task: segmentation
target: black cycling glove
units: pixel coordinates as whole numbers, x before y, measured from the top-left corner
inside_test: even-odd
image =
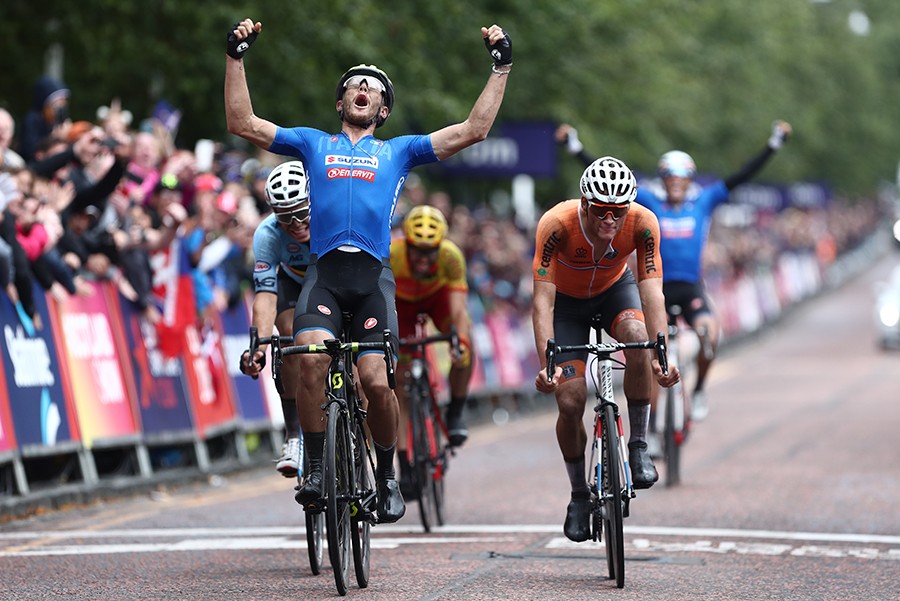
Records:
[[[490,43],[489,38],[484,38],[485,45],[494,61],[495,66],[508,65],[512,64],[512,45],[510,36],[504,31],[504,38],[494,44]]]
[[[252,31],[248,37],[239,41],[233,31],[238,28],[239,24],[235,23],[229,31],[227,38],[227,46],[226,53],[231,57],[235,59],[241,59],[246,52],[255,41],[258,36],[258,32]]]
[[[242,354],[240,358],[239,368],[242,374],[248,375],[248,363],[252,360],[250,356],[250,350],[246,349]],[[266,364],[266,357],[263,353],[260,360],[260,367],[264,368]],[[244,359],[245,355],[247,358],[247,362],[245,363]],[[252,378],[256,379],[257,375]]]

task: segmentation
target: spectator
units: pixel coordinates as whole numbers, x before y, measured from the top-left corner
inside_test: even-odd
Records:
[[[10,113],[5,108],[0,108],[0,172],[17,172],[25,168],[25,161],[20,155],[11,149],[12,142],[15,132],[15,122]]]
[[[40,143],[52,134],[62,137],[70,124],[68,111],[70,92],[63,83],[50,76],[42,76],[35,83],[33,89],[33,104],[31,110],[26,114],[21,126],[19,151],[26,162],[31,162],[34,158]]]

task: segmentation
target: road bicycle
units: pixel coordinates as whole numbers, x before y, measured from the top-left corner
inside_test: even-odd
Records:
[[[656,431],[662,431],[662,458],[666,466],[666,486],[671,487],[680,483],[681,449],[687,439],[690,430],[691,400],[684,388],[683,381],[663,390],[665,396],[662,403],[657,402],[657,412],[655,416]],[[669,308],[668,341],[668,357],[670,369],[674,366],[681,369],[681,351],[679,343],[679,318],[681,314],[681,307],[674,305]]]
[[[323,497],[320,503],[306,509],[308,513],[325,512],[325,535],[337,590],[340,595],[346,595],[349,585],[349,569],[351,550],[358,588],[366,588],[369,582],[371,542],[370,527],[377,523],[374,456],[365,425],[366,412],[353,375],[353,357],[361,351],[376,350],[383,352],[390,387],[395,388],[394,354],[390,331],[385,329],[382,342],[356,342],[349,339],[349,315],[344,314],[341,338],[324,340],[322,344],[282,346],[281,336],[258,340],[260,344],[270,343],[273,377],[279,380],[284,356],[295,354],[328,354],[331,359],[326,380],[326,400],[322,407],[326,414],[325,445],[323,463]],[[312,537],[307,529],[307,540]],[[314,556],[310,550],[311,565]]]
[[[405,389],[409,410],[407,457],[410,465],[417,497],[420,517],[425,532],[431,532],[432,527],[444,525],[444,476],[447,471],[449,456],[453,454],[452,448],[445,442],[448,438],[447,428],[442,417],[432,383],[425,350],[428,345],[441,342],[450,342],[453,354],[459,354],[459,342],[455,327],[447,334],[428,336],[426,331],[427,315],[418,313],[414,337],[400,339],[401,353],[409,356],[405,374]]]
[[[325,534],[325,516],[323,512],[304,507],[308,557],[311,571],[314,575],[320,574],[323,565],[324,553],[323,541]],[[273,339],[278,338],[275,344],[284,345],[292,344],[293,338],[289,336],[272,337],[259,339],[257,327],[250,327],[250,357],[254,356],[260,344],[272,344]],[[308,473],[308,455],[302,451],[303,465],[303,470],[298,472],[296,490],[302,485],[302,475]],[[279,368],[279,373],[271,372],[277,391],[281,396],[285,391]]]
[[[621,417],[614,397],[613,386],[613,369],[624,369],[624,361],[612,355],[616,352],[631,349],[655,349],[660,364],[664,372],[668,371],[666,341],[664,333],[658,333],[656,342],[600,342],[583,345],[557,345],[554,339],[548,339],[546,351],[548,379],[552,379],[556,366],[556,358],[560,353],[585,352],[594,356],[590,370],[596,390],[593,432],[588,478],[591,495],[591,522],[592,540],[598,542],[603,531],[609,579],[615,579],[618,588],[624,588],[624,552],[623,519],[629,515],[630,500],[636,496],[629,464]],[[597,333],[597,341],[601,340],[601,329],[597,321],[592,324]]]

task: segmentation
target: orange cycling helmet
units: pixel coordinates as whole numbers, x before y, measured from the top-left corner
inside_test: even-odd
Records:
[[[415,246],[437,248],[443,240],[448,228],[448,224],[441,211],[434,207],[426,205],[418,205],[409,212],[404,222],[403,230],[408,242]]]

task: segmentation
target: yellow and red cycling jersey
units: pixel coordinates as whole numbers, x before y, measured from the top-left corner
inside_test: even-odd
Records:
[[[436,263],[432,274],[423,279],[417,279],[412,276],[407,254],[407,243],[405,238],[399,238],[392,241],[390,248],[390,262],[396,284],[396,299],[413,303],[425,300],[442,290],[468,292],[465,257],[459,247],[449,240],[445,239],[440,244]]]
[[[407,254],[407,240],[401,237],[392,241],[390,248],[390,258],[396,284],[396,304],[400,338],[412,337],[415,333],[416,322],[418,313],[427,313],[435,325],[442,333],[448,333],[452,322],[450,292],[468,293],[465,258],[458,246],[446,239],[441,242],[433,273],[423,279],[417,279],[412,276]],[[461,349],[460,364],[467,367],[471,361],[470,342],[465,334],[459,333],[459,340]],[[406,360],[401,355],[401,363]]]
[[[539,221],[536,237],[536,245],[532,268],[534,280],[554,283],[558,292],[574,298],[592,298],[605,291],[622,276],[626,269],[629,256],[636,250],[637,280],[662,277],[662,267],[659,248],[659,225],[654,213],[642,206],[633,202],[626,216],[623,226],[606,249],[595,248],[585,235],[581,219],[580,198],[561,202],[547,211]]]

